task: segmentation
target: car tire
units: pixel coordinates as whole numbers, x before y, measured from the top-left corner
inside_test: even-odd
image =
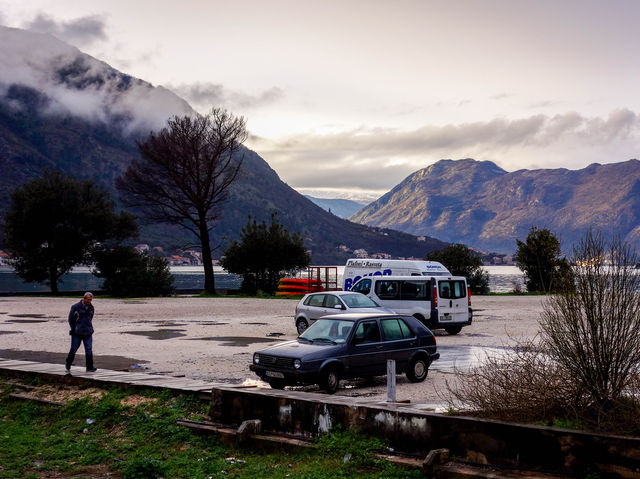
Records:
[[[285,384],[284,380],[276,379],[269,379],[269,384],[272,389],[282,390],[285,388]]]
[[[411,382],[416,383],[421,382],[425,380],[428,374],[429,363],[424,357],[418,357],[411,360],[408,366],[406,373],[407,379]]]
[[[448,326],[450,327],[446,327],[445,330],[448,334],[452,335],[456,335],[457,334],[462,330],[462,326]]]
[[[306,319],[302,318],[298,320],[296,324],[298,335],[302,334],[309,326],[309,325]]]
[[[320,380],[319,384],[321,389],[325,390],[328,394],[334,394],[338,390],[341,377],[339,370],[335,367],[329,367],[322,371],[320,375]]]

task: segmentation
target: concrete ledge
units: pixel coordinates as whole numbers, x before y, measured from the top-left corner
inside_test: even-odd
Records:
[[[466,417],[446,416],[392,404],[373,404],[358,399],[295,391],[282,391],[262,389],[250,390],[217,387],[212,390],[211,417],[214,421],[237,426],[246,420],[261,419],[263,431],[295,435],[304,438],[311,438],[340,426],[346,429],[358,430],[383,438],[388,445],[399,451],[424,457],[433,449],[447,448],[458,459],[474,464],[499,466],[557,473],[580,477],[596,472],[602,477],[640,478],[640,439],[592,434],[576,431],[484,420]]]

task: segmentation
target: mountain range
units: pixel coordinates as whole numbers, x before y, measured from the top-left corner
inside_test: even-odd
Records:
[[[462,243],[489,251],[510,253],[516,250],[516,239],[524,240],[532,226],[549,229],[560,238],[564,251],[568,253],[590,227],[607,234],[618,234],[636,247],[640,247],[640,161],[634,159],[624,162],[608,164],[592,164],[581,170],[554,169],[520,170],[509,173],[490,161],[460,160],[441,160],[412,174],[383,196],[349,218],[354,221],[373,226],[397,229],[411,234],[435,236],[447,242]]]
[[[51,36],[0,26],[0,178],[0,216],[7,210],[11,190],[27,181],[39,177],[47,167],[84,179],[92,179],[118,197],[113,182],[138,155],[136,140],[144,139],[150,130],[162,127],[170,116],[194,113],[187,102],[168,90],[129,76]],[[255,152],[245,148],[241,153],[243,160],[242,172],[231,190],[220,219],[213,229],[214,257],[218,258],[230,240],[238,239],[249,217],[268,222],[273,212],[290,231],[300,232],[315,264],[343,264],[356,248],[366,249],[370,253],[383,252],[396,256],[424,257],[428,252],[446,246],[441,241],[377,227],[370,227],[347,221],[325,211],[281,181],[276,172]],[[144,225],[138,241],[171,249],[197,247],[197,240],[184,230],[165,225]]]
[[[341,218],[347,218],[354,214],[363,208],[366,204],[352,200],[336,198],[319,198],[307,195],[305,197],[323,209]]]

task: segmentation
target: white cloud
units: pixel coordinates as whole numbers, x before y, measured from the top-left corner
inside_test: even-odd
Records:
[[[581,168],[592,162],[605,163],[623,161],[637,156],[640,148],[640,119],[636,113],[628,109],[617,109],[605,117],[587,117],[573,111],[553,116],[539,115],[516,119],[496,118],[489,121],[440,126],[426,125],[417,129],[406,131],[378,128],[362,128],[328,134],[307,133],[273,140],[255,137],[250,138],[249,145],[267,159],[285,181],[297,188],[331,187],[355,190],[359,188],[390,189],[408,175],[442,158],[470,158],[493,161],[509,171],[521,168],[535,168],[537,164],[544,163],[546,167]]]
[[[223,107],[233,111],[238,110],[250,110],[271,105],[284,97],[284,91],[277,87],[273,87],[254,95],[228,89],[221,84],[209,83],[198,83],[191,84],[169,85],[168,87],[187,100],[198,109],[203,111],[207,111],[213,107]]]

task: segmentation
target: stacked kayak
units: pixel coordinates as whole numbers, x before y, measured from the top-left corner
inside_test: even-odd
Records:
[[[276,292],[276,296],[286,297],[287,296],[299,296],[311,292],[323,291],[322,283],[319,279],[303,278],[284,278],[280,279],[278,288]]]

